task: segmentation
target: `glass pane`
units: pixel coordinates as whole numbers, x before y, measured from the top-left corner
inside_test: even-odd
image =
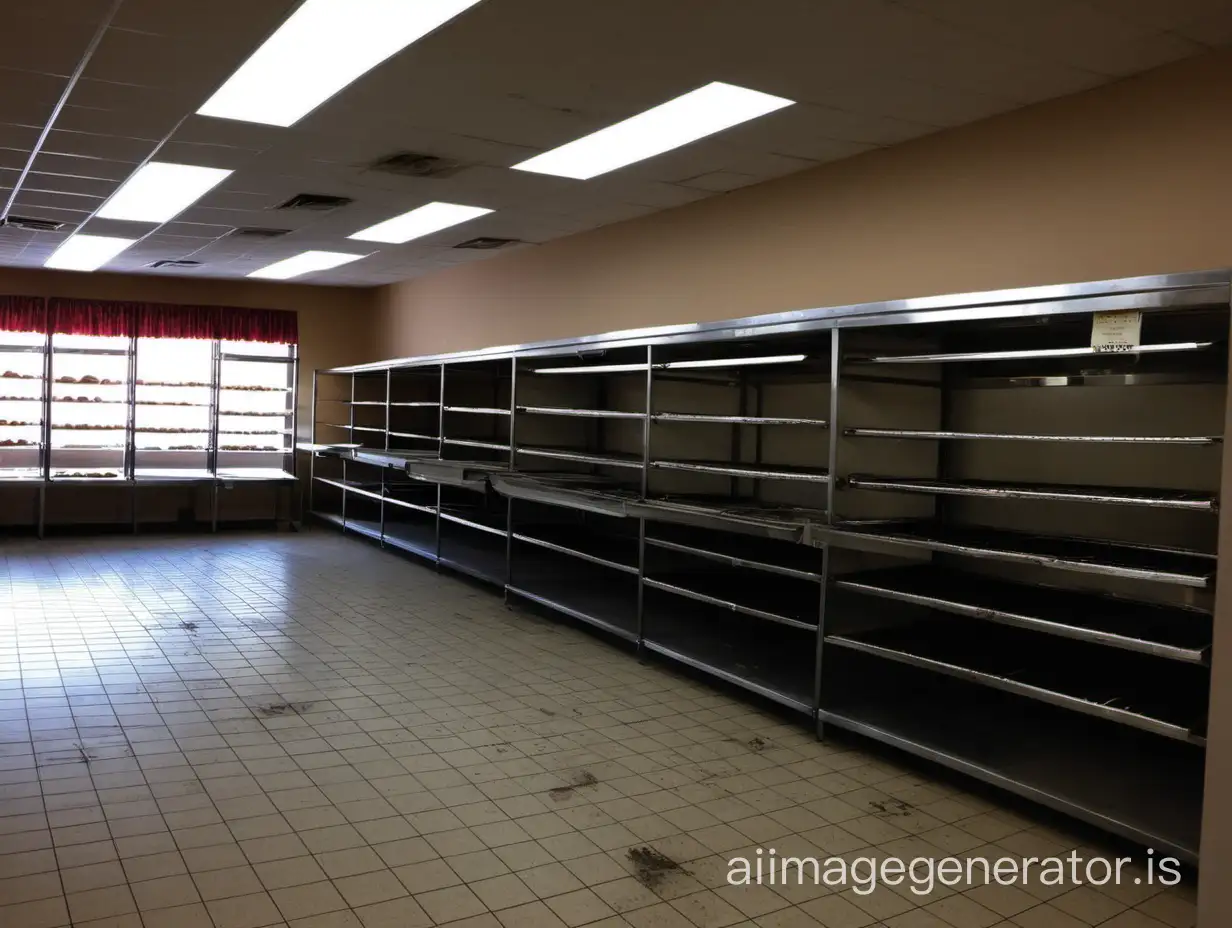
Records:
[[[137,340],[135,428],[135,474],[139,477],[208,477],[212,414],[214,349],[212,340],[146,338]]]
[[[294,356],[292,346],[277,346],[268,344],[223,342],[220,349],[225,358],[220,362],[220,400],[218,464],[220,474],[243,476],[288,472],[291,466]],[[248,360],[227,360],[226,354],[246,353]],[[261,357],[273,357],[277,351],[287,360],[256,360]],[[249,350],[240,352],[233,350],[240,346]]]

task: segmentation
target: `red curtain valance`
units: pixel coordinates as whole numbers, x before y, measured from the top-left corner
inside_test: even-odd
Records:
[[[128,336],[189,339],[194,338],[288,344],[298,344],[297,314],[293,311],[88,300],[52,298],[49,308],[53,333],[101,336]],[[41,320],[35,330],[44,330],[45,321]],[[0,321],[4,320],[3,311],[4,304],[0,302]]]
[[[46,301],[40,297],[0,295],[0,331],[25,332],[47,332],[47,324]]]
[[[52,333],[63,334],[111,337],[126,337],[132,335],[134,318],[138,304],[120,302],[54,298],[51,302]]]

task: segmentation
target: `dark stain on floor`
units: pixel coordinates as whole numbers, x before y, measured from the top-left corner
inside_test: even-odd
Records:
[[[577,789],[597,785],[598,779],[588,771],[581,771],[574,775],[573,779],[569,785],[550,789],[548,793],[554,801],[561,802],[571,797]]]
[[[315,704],[311,702],[302,702],[300,703],[281,703],[259,706],[254,709],[255,714],[266,717],[276,717],[292,715],[302,715]]]
[[[689,874],[686,870],[678,863],[652,847],[643,846],[628,849],[627,857],[634,867],[634,877],[647,888],[653,890],[672,874]]]

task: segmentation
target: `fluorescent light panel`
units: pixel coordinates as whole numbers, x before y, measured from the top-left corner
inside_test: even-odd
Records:
[[[791,100],[720,82],[713,82],[623,121],[515,165],[514,169],[579,179],[588,179],[677,148],[736,125],[793,104]]]
[[[306,0],[196,112],[201,115],[286,127],[290,126],[371,69],[476,4],[480,0]]]
[[[319,251],[307,251],[300,254],[274,263],[249,273],[248,277],[261,279],[284,280],[315,272],[331,269],[363,258],[365,255]]]
[[[382,222],[349,236],[349,239],[394,244],[401,244],[491,213],[492,209],[439,202],[433,202]]]
[[[785,355],[669,362],[654,364],[654,369],[676,369],[717,368],[803,362],[808,356],[804,354]],[[645,364],[612,364],[600,365],[541,368],[533,370],[538,374],[609,373],[646,371]]]
[[[49,257],[44,266],[48,268],[83,271],[94,271],[135,243],[136,239],[79,234],[75,234],[68,239]]]
[[[137,170],[97,212],[99,218],[149,222],[165,222],[172,219],[198,200],[230,175],[230,170],[161,162],[149,162]]]

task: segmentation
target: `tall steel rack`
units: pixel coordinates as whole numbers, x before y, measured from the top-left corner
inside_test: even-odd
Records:
[[[815,723],[858,732],[1193,862],[1198,856],[1228,349],[1229,274],[1206,272],[840,307],[318,371],[314,384],[310,509],[326,521],[496,585],[509,599],[530,601],[597,628],[643,652],[684,664],[794,710]],[[1121,353],[1092,348],[1096,313],[1141,313],[1140,343]]]
[[[0,492],[19,495],[26,486],[34,491],[28,526],[41,538],[51,526],[72,526],[75,521],[54,519],[55,487],[109,487],[123,494],[124,521],[135,532],[150,520],[142,517],[142,491],[158,487],[198,488],[206,493],[204,522],[215,532],[228,514],[221,508],[227,491],[238,486],[268,485],[288,489],[297,483],[295,441],[298,419],[297,393],[299,361],[297,346],[278,346],[284,353],[272,354],[226,350],[226,342],[212,340],[209,379],[190,383],[142,381],[137,374],[141,339],[125,336],[110,347],[58,347],[51,334],[39,334],[37,342],[19,334],[0,332],[0,358],[30,358],[26,364],[0,365],[0,401],[37,411],[37,419],[22,417],[30,426],[0,422]],[[141,410],[158,407],[206,409],[208,423],[188,437],[204,442],[190,451],[142,447],[138,435],[164,433],[170,441],[176,430],[142,427]],[[251,362],[277,363],[286,373],[279,383],[261,387],[262,394],[283,396],[281,408],[258,412],[227,409],[226,399],[244,395],[253,387],[229,382],[227,364],[242,367]],[[101,408],[115,409],[114,428],[96,426],[80,433],[84,436],[101,434],[115,436],[111,443],[56,444],[53,435],[78,427],[63,424],[76,410]],[[91,357],[98,364],[121,362],[113,377],[67,381],[57,374],[56,358]],[[294,493],[279,492],[275,497],[274,521],[298,521]],[[259,431],[262,441],[277,442],[266,451],[236,446]],[[172,393],[159,395],[163,388],[181,392],[177,400]],[[184,391],[199,391],[200,395],[184,399]],[[63,394],[98,394],[69,398]],[[8,522],[6,528],[23,527]]]

